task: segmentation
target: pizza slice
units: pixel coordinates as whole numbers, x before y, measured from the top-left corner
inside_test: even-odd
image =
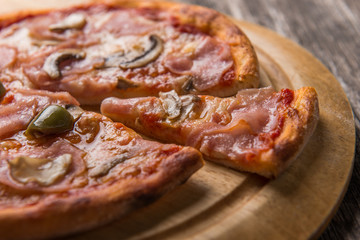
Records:
[[[252,172],[271,178],[279,175],[297,155],[313,132],[319,116],[317,95],[314,89],[310,87],[305,87],[295,91],[286,89],[276,92],[270,88],[240,90],[236,97],[222,98],[192,95],[179,96],[173,91],[161,93],[159,98],[151,97],[127,99],[109,98],[104,100],[101,106],[101,112],[115,121],[121,122],[146,136],[165,142],[171,142],[194,147],[201,151],[206,159],[240,170]]]
[[[112,96],[123,98],[147,96],[158,96],[158,92],[174,90],[179,94],[206,94],[224,97],[234,95],[239,89],[259,86],[258,62],[253,47],[243,32],[230,20],[216,11],[197,6],[193,6],[170,2],[146,1],[128,1],[114,0],[101,3],[95,3],[59,10],[24,12],[20,14],[0,17],[0,66],[1,80],[7,88],[31,88],[55,91],[67,91],[82,104],[100,104],[102,99]]]
[[[96,227],[124,215],[134,209],[149,203],[188,179],[191,175],[203,165],[201,154],[196,149],[170,144],[162,144],[142,139],[140,136],[120,123],[115,123],[100,114],[82,110],[75,99],[66,93],[52,93],[43,90],[9,90],[2,98],[0,109],[0,225],[1,239],[36,239],[51,238]]]

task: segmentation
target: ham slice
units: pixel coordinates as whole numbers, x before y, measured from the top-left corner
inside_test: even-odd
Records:
[[[175,54],[177,55],[168,55],[164,60],[164,64],[172,73],[191,75],[193,80],[194,87],[199,91],[205,91],[218,85],[222,77],[233,65],[233,60],[229,46],[223,43],[218,42],[214,39],[206,36],[204,36],[192,56]]]
[[[6,68],[10,66],[16,61],[16,57],[17,53],[16,49],[11,47],[5,46],[0,46],[0,57],[1,55],[0,62],[0,70],[4,68]]]
[[[124,36],[129,35],[144,35],[155,29],[159,27],[155,25],[152,21],[149,21],[144,18],[137,16],[131,11],[118,11],[111,14],[105,22],[101,26],[97,27],[102,30],[108,31],[116,37]]]
[[[181,56],[173,55],[169,55],[165,57],[164,62],[164,66],[170,70],[172,72],[178,74],[191,74],[191,70],[193,65],[193,63],[192,59],[188,56]]]
[[[218,85],[224,73],[232,67],[233,63],[230,47],[226,44],[217,42],[214,38],[206,37],[202,42],[195,52],[194,63],[192,67],[192,72],[197,79],[193,82],[196,89],[200,91],[204,91],[209,89]]]

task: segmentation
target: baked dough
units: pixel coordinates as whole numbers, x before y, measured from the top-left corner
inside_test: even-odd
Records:
[[[96,227],[104,224],[154,200],[185,181],[203,165],[202,155],[195,148],[199,149],[207,159],[240,170],[254,172],[270,178],[278,176],[296,156],[314,130],[318,117],[317,97],[314,89],[309,87],[294,91],[285,89],[277,93],[270,89],[238,90],[259,87],[258,62],[253,48],[247,37],[230,19],[210,9],[170,2],[109,0],[99,1],[59,10],[27,11],[0,16],[0,187],[0,239],[33,239],[58,237]],[[185,147],[172,144],[163,144],[142,139],[136,132],[97,113],[81,110],[80,105],[92,105],[96,108],[108,97],[102,104],[102,112],[142,133],[167,143],[171,142],[194,147]]]
[[[241,90],[236,97],[224,98],[219,98],[211,96],[201,96],[191,95],[179,96],[174,92],[161,93],[159,98],[153,97],[126,99],[109,98],[102,101],[101,112],[112,119],[123,123],[136,131],[164,142],[171,142],[194,147],[201,151],[206,159],[243,171],[253,172],[269,178],[277,177],[292,161],[300,151],[314,131],[319,116],[317,95],[314,89],[310,87],[305,87],[295,91],[287,89],[276,92],[270,88]]]
[[[236,94],[239,89],[257,87],[259,83],[258,62],[253,48],[247,37],[231,20],[217,12],[203,7],[186,5],[170,2],[146,1],[120,1],[96,3],[66,9],[28,12],[0,17],[0,54],[4,57],[0,63],[1,79],[6,88],[33,88],[54,91],[67,91],[82,104],[99,104],[104,97],[114,96],[122,98],[149,96],[157,96],[159,92],[174,90],[179,94],[206,94],[223,97]]]
[[[194,148],[177,146],[173,144],[162,144],[142,139],[138,134],[119,123],[114,123],[109,119],[97,113],[85,111],[76,106],[76,100],[66,93],[55,93],[33,90],[8,91],[3,100],[0,109],[16,109],[9,114],[1,116],[1,135],[0,146],[0,225],[1,239],[30,239],[51,238],[89,229],[107,223],[124,215],[134,209],[150,203],[186,180],[203,165],[202,156]],[[71,130],[56,134],[48,134],[37,136],[27,132],[28,123],[50,104],[66,108],[73,115],[74,121]],[[15,122],[16,132],[8,127],[20,115],[22,119]],[[23,103],[29,103],[32,108]]]

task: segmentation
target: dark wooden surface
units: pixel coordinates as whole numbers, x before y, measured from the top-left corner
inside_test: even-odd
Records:
[[[360,72],[359,68],[360,62],[360,0],[250,0],[180,0],[178,1],[209,7],[236,18],[264,26],[296,42],[312,53],[316,57],[331,71],[341,84],[348,97],[354,112],[357,139],[354,169],[348,190],[337,212],[326,229],[320,237],[321,240],[330,239],[360,239],[360,140]]]

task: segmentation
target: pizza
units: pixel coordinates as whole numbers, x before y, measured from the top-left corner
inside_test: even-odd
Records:
[[[256,173],[269,178],[274,178],[284,171],[304,146],[314,130],[318,117],[318,104],[315,90],[309,86],[296,90],[284,89],[278,92],[270,88],[259,88],[259,66],[256,54],[248,38],[230,19],[215,11],[201,7],[169,2],[139,0],[133,1],[111,0],[93,2],[68,8],[21,12],[0,17],[0,223],[1,239],[30,239],[52,238],[90,229],[107,223],[151,202],[184,182],[204,164],[203,158],[238,170]],[[149,138],[145,140],[139,133]]]
[[[6,88],[19,87],[68,92],[83,104],[99,104],[105,97],[114,96],[123,98],[147,96],[157,96],[159,92],[174,90],[179,94],[193,93],[213,95],[223,97],[234,95],[240,88],[257,87],[259,83],[258,62],[252,46],[248,39],[235,24],[224,16],[212,10],[201,7],[177,4],[168,2],[144,1],[114,1],[107,4],[91,4],[63,10],[39,13],[34,17],[29,13],[0,19],[0,53],[3,57],[0,63],[1,79]]]
[[[205,158],[236,169],[256,173],[270,178],[278,176],[289,164],[295,157],[314,130],[318,117],[317,95],[314,89],[310,87],[305,87],[295,91],[286,89],[276,92],[270,88],[240,90],[235,97],[221,98],[210,96],[188,95],[178,96],[175,91],[160,93],[160,97],[148,97],[127,99],[109,98],[103,101],[101,107],[102,113],[114,120],[120,122],[141,133],[165,142],[171,142],[194,147],[202,152]]]
[[[20,89],[7,91],[1,102],[0,151],[0,223],[1,239],[33,239],[53,237],[80,231],[104,224],[127,213],[133,209],[149,203],[184,181],[203,165],[202,158],[199,152],[193,148],[161,143],[145,140],[132,130],[119,123],[115,123],[101,114],[82,110],[75,99],[67,93],[56,93],[40,90],[26,90]]]

